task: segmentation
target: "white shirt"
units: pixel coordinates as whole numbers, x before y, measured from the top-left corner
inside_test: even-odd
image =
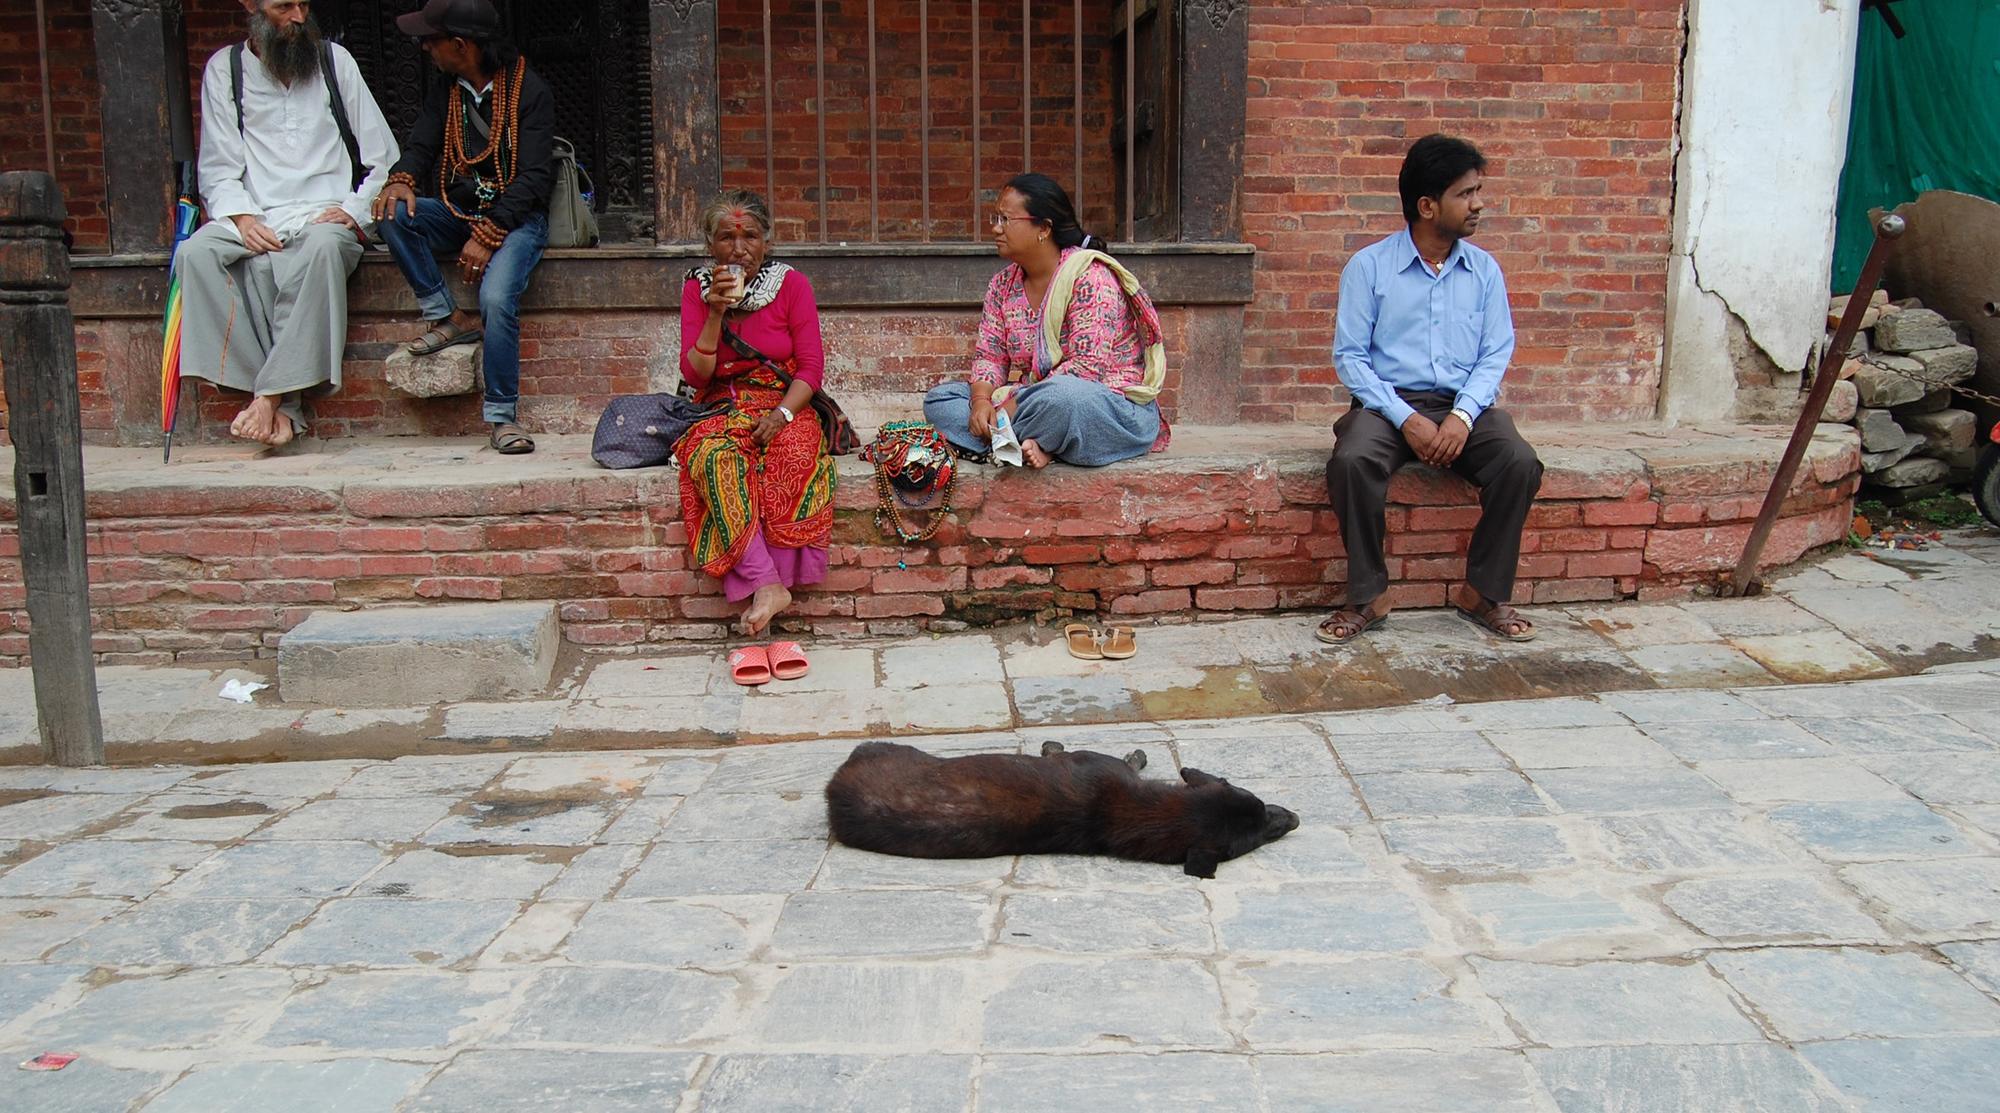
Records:
[[[199,162],[200,185],[208,216],[235,231],[231,216],[258,215],[283,239],[291,239],[328,208],[338,205],[365,228],[371,221],[370,209],[400,151],[351,54],[338,44],[331,45],[335,74],[368,177],[354,190],[350,162],[329,106],[324,76],[317,73],[288,87],[278,84],[246,45],[243,52],[243,127],[240,134],[232,94],[228,47],[215,53],[206,65],[202,85],[203,121]]]

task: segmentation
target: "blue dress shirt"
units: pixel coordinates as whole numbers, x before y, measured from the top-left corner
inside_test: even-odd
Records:
[[[1363,405],[1401,427],[1414,410],[1395,390],[1453,392],[1455,408],[1473,420],[1493,404],[1516,343],[1503,275],[1492,254],[1460,239],[1436,275],[1422,260],[1407,229],[1358,251],[1342,271],[1333,354],[1338,378]]]

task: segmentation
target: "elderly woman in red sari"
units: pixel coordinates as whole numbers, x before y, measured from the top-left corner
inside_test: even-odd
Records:
[[[682,294],[680,370],[701,403],[730,402],[730,410],[694,425],[676,446],[682,508],[692,560],[702,571],[722,579],[727,599],[748,602],[740,624],[744,634],[760,634],[791,602],[790,588],[821,581],[827,572],[835,471],[810,401],[822,383],[824,355],[815,298],[804,274],[769,258],[771,219],[765,200],[754,192],[726,191],[702,211],[701,222],[713,263],[689,270]]]

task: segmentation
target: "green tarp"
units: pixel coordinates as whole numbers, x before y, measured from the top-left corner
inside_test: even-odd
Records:
[[[1870,207],[1892,208],[1930,189],[1948,189],[2000,201],[2000,0],[1896,0],[1889,6],[1907,33],[1899,40],[1878,12],[1862,10],[1851,125],[1837,211],[1837,233],[1832,290],[1851,291],[1872,242],[1867,216]]]

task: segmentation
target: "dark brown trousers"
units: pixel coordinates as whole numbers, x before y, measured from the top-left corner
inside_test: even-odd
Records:
[[[1451,470],[1479,488],[1482,512],[1468,549],[1466,581],[1490,601],[1510,602],[1515,584],[1523,527],[1544,473],[1542,464],[1508,415],[1495,407],[1481,412]],[[1336,444],[1327,465],[1327,486],[1341,529],[1348,562],[1348,607],[1359,610],[1386,591],[1388,580],[1384,554],[1387,489],[1394,471],[1417,457],[1401,433],[1384,416],[1356,405],[1335,424]],[[1438,423],[1448,416],[1455,396],[1447,393],[1398,392],[1420,414]]]

